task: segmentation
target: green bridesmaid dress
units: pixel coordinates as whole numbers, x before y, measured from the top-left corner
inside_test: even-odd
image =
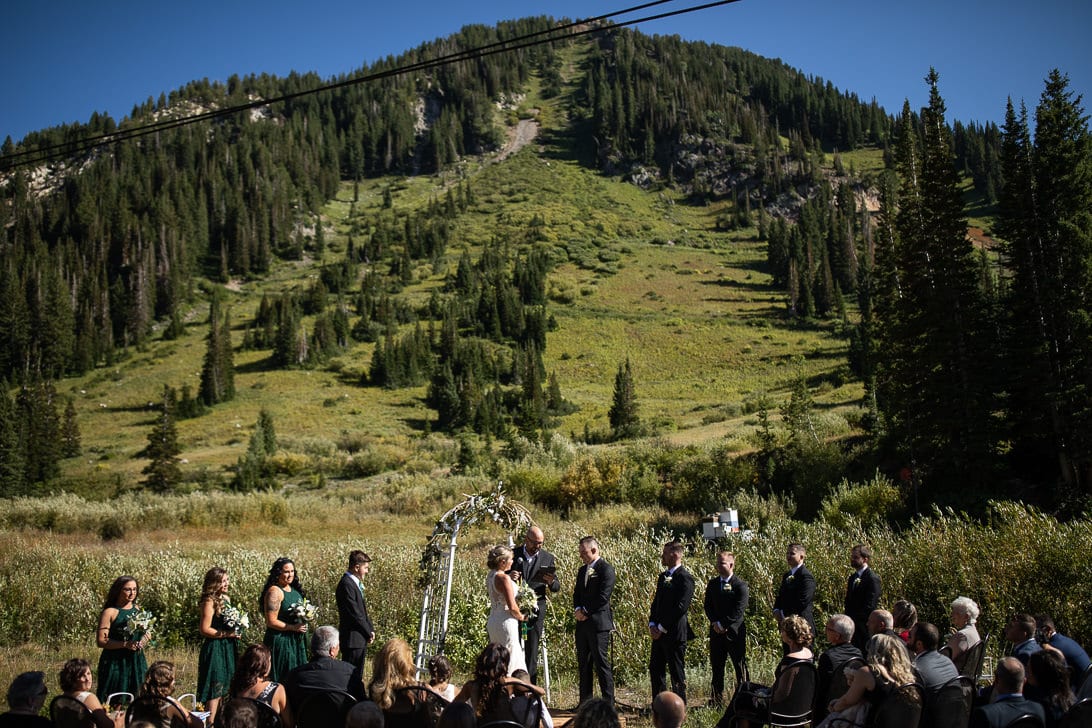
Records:
[[[296,667],[308,661],[306,633],[280,631],[267,628],[263,642],[271,650],[271,669],[270,680],[282,682],[289,672]],[[277,616],[279,620],[288,624],[299,623],[289,612],[291,606],[304,600],[297,591],[286,591],[282,589],[283,599]]]

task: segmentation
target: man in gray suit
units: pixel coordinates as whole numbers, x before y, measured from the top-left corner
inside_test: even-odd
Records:
[[[958,677],[958,672],[950,658],[937,652],[940,638],[938,628],[931,623],[919,622],[910,631],[909,644],[914,654],[913,665],[928,693],[934,692],[950,680]]]

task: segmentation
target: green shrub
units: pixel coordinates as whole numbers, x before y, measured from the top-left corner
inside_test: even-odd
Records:
[[[820,508],[820,514],[822,518],[837,528],[849,528],[853,520],[868,527],[893,521],[902,514],[904,506],[904,495],[894,482],[877,473],[870,482],[862,484],[852,484],[844,479],[838,487],[824,499]]]

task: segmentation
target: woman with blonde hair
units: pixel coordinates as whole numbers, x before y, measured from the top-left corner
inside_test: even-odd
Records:
[[[487,580],[487,588],[491,606],[487,624],[487,631],[490,642],[505,646],[509,653],[508,675],[518,670],[528,670],[519,636],[519,623],[525,619],[516,601],[517,586],[508,573],[513,563],[513,550],[507,546],[499,545],[490,550],[488,557],[487,564],[491,570]]]
[[[372,668],[373,676],[368,688],[369,697],[384,711],[390,710],[396,699],[396,691],[403,687],[420,684],[416,678],[416,670],[412,651],[408,643],[400,638],[393,638],[383,645],[374,658]]]
[[[226,625],[222,611],[227,601],[229,578],[226,570],[220,567],[212,567],[205,575],[202,590],[198,603],[200,613],[199,632],[205,638],[200,651],[198,663],[197,700],[206,705],[210,713],[209,724],[214,723],[219,702],[228,692],[236,661],[235,643],[239,635]]]
[[[906,648],[899,638],[880,633],[871,637],[866,647],[866,665],[847,674],[848,690],[842,697],[832,701],[829,706],[831,712],[816,728],[825,728],[830,725],[862,724],[870,709],[874,709],[899,687],[916,681]]]

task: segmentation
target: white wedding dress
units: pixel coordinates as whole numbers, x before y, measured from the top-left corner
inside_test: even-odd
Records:
[[[510,675],[517,670],[527,670],[524,652],[519,639],[519,623],[508,611],[505,595],[496,588],[495,583],[496,571],[490,571],[487,584],[490,603],[490,609],[487,625],[487,629],[490,642],[505,646],[509,650],[510,656],[508,674]]]

